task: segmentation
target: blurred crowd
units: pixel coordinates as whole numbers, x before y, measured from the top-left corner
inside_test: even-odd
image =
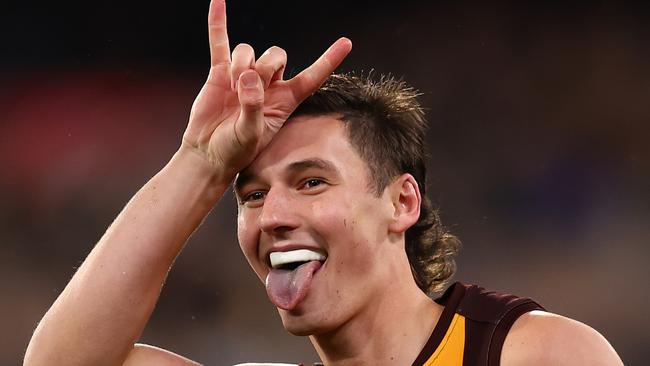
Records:
[[[443,223],[463,241],[456,279],[536,299],[550,311],[570,316],[594,327],[611,342],[627,365],[650,362],[650,322],[641,310],[650,305],[645,283],[650,273],[646,262],[650,255],[650,45],[650,12],[604,3],[587,7],[565,5],[481,7],[461,2],[454,5],[408,1],[390,6],[363,2],[352,4],[335,1],[315,14],[308,4],[271,8],[270,2],[229,3],[231,43],[250,42],[259,54],[275,43],[289,52],[288,75],[295,74],[341,34],[353,39],[354,49],[340,71],[393,73],[418,89],[429,119],[430,158],[428,191],[441,210]],[[34,327],[115,216],[142,184],[166,163],[180,143],[190,106],[206,75],[208,51],[204,20],[208,2],[170,7],[152,3],[136,6],[118,2],[112,5],[13,5],[1,17],[0,40],[4,46],[0,60],[0,359],[0,364],[19,364]],[[177,260],[142,339],[213,366],[254,360],[296,362],[317,360],[308,340],[288,335],[237,246],[235,201],[230,194],[220,202]]]

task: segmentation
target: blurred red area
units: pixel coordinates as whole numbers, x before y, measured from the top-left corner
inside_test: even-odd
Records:
[[[650,254],[650,106],[650,57],[648,13],[601,3],[588,9],[550,4],[546,10],[514,4],[499,10],[465,4],[406,1],[391,5],[338,4],[317,14],[301,5],[276,9],[260,2],[231,2],[230,8],[231,43],[250,42],[259,54],[273,43],[285,47],[289,54],[288,76],[310,62],[330,41],[343,34],[354,40],[354,50],[342,69],[394,73],[419,89],[430,120],[429,193],[440,207],[444,224],[464,242],[457,279],[534,298],[551,310],[594,326],[610,340],[628,365],[650,362],[648,326],[643,310],[650,305],[650,297],[643,284],[650,274],[646,261]],[[89,251],[133,193],[168,161],[180,142],[190,108],[207,72],[203,4],[144,4],[50,4],[44,7],[11,6],[4,21],[7,55],[0,60],[0,174],[0,324],[11,331],[0,332],[0,364],[18,364],[34,328]],[[250,360],[308,362],[316,357],[307,340],[286,335],[261,286],[238,251],[234,202],[229,195],[216,207],[175,264],[143,339],[208,364],[230,364]]]
[[[5,86],[12,91],[9,96],[0,100],[0,110],[5,120],[0,129],[0,164],[4,167],[0,172],[3,183],[33,199],[35,204],[43,200],[56,199],[56,195],[74,194],[74,190],[81,189],[106,177],[106,173],[118,171],[128,172],[153,161],[163,161],[170,150],[169,140],[178,140],[187,118],[195,89],[185,80],[164,75],[131,77],[128,73],[102,70],[97,72],[28,75]]]

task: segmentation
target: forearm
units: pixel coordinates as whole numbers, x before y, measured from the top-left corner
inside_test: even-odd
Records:
[[[32,338],[26,356],[25,364],[108,365],[120,364],[126,357],[141,333],[155,305],[169,268],[191,234],[226,190],[228,181],[217,176],[213,167],[209,166],[200,155],[187,148],[181,148],[167,165],[134,196],[94,248],[70,282],[43,318]]]

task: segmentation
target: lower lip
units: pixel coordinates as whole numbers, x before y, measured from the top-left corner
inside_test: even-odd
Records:
[[[314,284],[315,279],[316,281],[316,276],[321,272],[327,263],[327,260],[323,261],[325,262],[321,262],[321,266],[313,273],[312,280],[312,284],[311,282],[309,291],[311,291]]]
[[[315,275],[322,270],[327,263],[327,258],[325,261],[321,262],[321,266],[314,272],[314,276]]]

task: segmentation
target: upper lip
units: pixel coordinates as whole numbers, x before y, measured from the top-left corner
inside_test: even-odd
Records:
[[[322,253],[327,257],[327,252],[323,248],[313,245],[309,245],[294,243],[285,243],[283,244],[276,244],[269,248],[264,254],[263,259],[265,264],[270,268],[272,268],[270,261],[270,253],[275,252],[284,252],[301,249],[307,249]]]

